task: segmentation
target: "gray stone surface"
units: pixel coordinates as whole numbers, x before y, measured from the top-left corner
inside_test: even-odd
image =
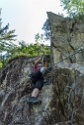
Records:
[[[84,125],[84,51],[68,59],[60,62],[60,60],[61,60],[82,46],[83,48],[84,46],[84,24],[83,20],[76,19],[76,20],[62,17],[49,12],[48,15],[49,20],[51,29],[51,40],[52,54],[51,52],[52,59],[53,69],[50,75],[52,79],[50,83],[51,84],[45,84],[38,98],[42,100],[42,104],[40,105],[32,105],[34,106],[29,105],[27,101],[32,91],[33,87],[29,75],[31,73],[32,69],[32,63],[33,59],[34,58],[30,59],[27,57],[18,57],[12,60],[2,69],[0,69],[0,125],[69,125],[67,124],[76,125]]]
[[[76,125],[80,125],[79,124],[83,125],[84,123],[84,19],[82,18],[83,19],[73,18],[75,19],[66,18],[57,15],[52,13],[53,12],[48,12],[49,24],[50,22],[51,36],[52,58],[53,62],[52,65],[54,66],[53,71],[54,72],[52,76],[54,76],[53,79],[53,83],[55,84],[56,88],[55,90],[57,94],[56,95],[57,100],[56,101],[58,100],[58,107],[61,113],[60,112],[61,121],[65,121],[64,120],[62,117],[62,111],[66,119],[67,117],[67,120],[71,120],[71,122],[75,122]],[[71,54],[78,50],[78,49],[82,47],[82,51],[71,57],[65,60],[63,60]],[[61,109],[60,107],[61,105]]]

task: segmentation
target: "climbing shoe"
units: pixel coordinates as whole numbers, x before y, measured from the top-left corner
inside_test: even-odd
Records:
[[[39,100],[35,97],[29,97],[28,103],[37,104],[41,104],[41,100]]]

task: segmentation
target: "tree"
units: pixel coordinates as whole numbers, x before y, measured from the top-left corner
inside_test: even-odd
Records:
[[[36,42],[36,44],[26,44],[25,41],[21,41],[20,43],[19,41],[19,46],[17,47],[17,51],[13,51],[12,56],[13,57],[17,56],[18,54],[18,56],[23,55],[27,56],[32,57],[40,55],[42,55],[44,51],[45,54],[50,54],[50,47],[46,45],[42,44],[39,43],[38,46]]]
[[[84,15],[84,0],[60,0],[62,4],[63,7],[64,5],[64,10],[65,8],[70,16],[79,15]]]
[[[49,20],[47,18],[43,25],[42,29],[44,30],[44,39],[46,40],[50,40],[51,38],[51,33],[50,29]]]
[[[15,44],[12,42],[10,41],[14,41],[17,39],[13,39],[18,35],[14,35],[15,31],[16,30],[11,30],[10,32],[9,28],[9,24],[8,24],[4,27],[2,29],[2,18],[0,17],[0,53],[4,51],[10,51],[12,47],[15,47]],[[0,10],[0,15],[1,17],[1,8]]]
[[[4,27],[2,27],[2,23],[1,12],[1,8],[0,11],[0,66],[2,61],[3,63],[4,58],[6,58],[6,56],[9,56],[11,51],[17,46],[11,41],[15,41],[17,39],[13,39],[18,35],[14,35],[15,31],[16,30],[9,30],[9,24],[8,24]],[[6,54],[4,57],[3,53],[6,52]]]
[[[50,54],[50,47],[46,45],[43,44],[43,43],[45,39],[45,35],[43,34],[41,34],[37,33],[35,37],[36,44],[30,44],[30,45],[25,43],[25,41],[23,41],[19,42],[19,45],[18,46],[13,43],[13,41],[17,40],[13,38],[17,37],[16,36],[15,34],[14,36],[15,30],[11,30],[10,32],[9,28],[9,24],[8,24],[4,27],[2,29],[2,20],[0,17],[0,67],[2,67],[2,64],[7,62],[8,60],[17,56],[27,56],[31,57],[34,56],[32,57],[36,56],[44,54],[42,53],[49,54]],[[3,56],[4,51],[5,53]]]

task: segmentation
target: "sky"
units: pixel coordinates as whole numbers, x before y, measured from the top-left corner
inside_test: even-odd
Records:
[[[60,5],[60,0],[0,0],[0,8],[2,8],[1,15],[3,24],[2,22],[2,25],[3,27],[9,23],[10,25],[9,24],[9,29],[11,30],[15,29],[15,35],[19,35],[17,37],[17,41],[21,41],[24,40],[26,44],[27,42],[28,44],[32,43],[35,43],[35,39],[34,39],[36,34],[38,33],[42,33],[42,29],[43,25],[48,17],[47,16],[47,12],[52,12],[56,14],[61,13],[59,14],[64,14],[65,17],[66,15],[66,11],[63,11],[63,7],[61,6]],[[50,41],[46,42],[45,40],[45,44],[48,44],[49,42]]]

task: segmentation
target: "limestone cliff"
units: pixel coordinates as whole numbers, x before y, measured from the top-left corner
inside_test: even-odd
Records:
[[[45,125],[50,123],[51,125],[53,116],[52,116],[50,104],[52,96],[52,84],[45,84],[42,91],[39,96],[39,97],[42,101],[42,104],[40,105],[32,105],[34,106],[29,105],[27,101],[33,88],[33,86],[30,79],[29,74],[30,74],[32,70],[33,60],[36,58],[30,58],[22,56],[23,57],[17,57],[12,60],[9,61],[7,65],[3,67],[0,71],[0,125],[37,125]]]
[[[68,18],[65,18],[61,16],[59,16],[50,12],[48,12],[49,22],[51,33],[51,43],[53,54],[52,53],[53,57],[54,63],[59,62],[59,61],[67,56],[72,53],[79,48],[82,47],[84,48],[84,19],[78,19],[80,18],[73,19],[66,17]],[[80,53],[76,55],[71,58],[69,58],[68,60],[64,60],[67,62],[67,61],[71,63],[76,63],[84,65],[84,53]]]
[[[54,88],[53,86],[55,96],[53,97],[56,97],[56,102],[57,108],[55,109],[59,109],[60,117],[61,117],[61,121],[64,121],[63,117],[71,123],[71,124],[82,125],[84,124],[84,19],[76,18],[73,19],[69,18],[65,18],[61,16],[59,16],[50,12],[48,12],[48,15],[51,33],[51,38],[52,56],[52,64],[54,68],[53,69],[53,82]],[[76,54],[74,53],[80,49],[78,48],[82,48],[82,50]],[[68,56],[72,54],[73,56],[70,57]],[[67,58],[68,57],[70,58]],[[66,58],[68,59],[65,59]]]
[[[66,60],[62,61],[65,57],[72,53],[82,46],[83,48],[84,46],[84,20],[78,19],[74,19],[64,18],[61,16],[56,15],[48,11],[48,15],[51,32],[51,62],[53,69],[49,77],[51,77],[51,81],[47,84],[45,84],[38,98],[42,99],[42,104],[40,105],[29,105],[27,101],[33,88],[33,86],[29,77],[30,72],[31,74],[32,68],[32,62],[34,58],[30,58],[22,56],[21,57],[17,57],[12,60],[9,61],[7,65],[0,69],[0,125],[70,125],[68,124],[75,125],[84,125],[84,50],[71,57]]]

